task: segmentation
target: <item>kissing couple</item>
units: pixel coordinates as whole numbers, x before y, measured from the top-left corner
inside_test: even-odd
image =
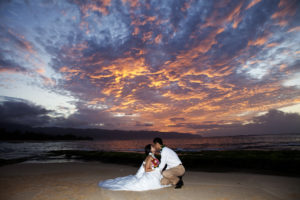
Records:
[[[175,186],[175,190],[180,188],[184,185],[182,178],[185,172],[185,169],[181,161],[175,151],[165,146],[161,138],[156,138],[153,140],[153,144],[149,144],[145,146],[145,151],[146,157],[135,175],[130,175],[122,177],[118,177],[114,179],[107,179],[109,180],[100,181],[98,185],[103,188],[111,190],[141,191],[158,189],[166,187]],[[160,152],[161,156],[161,163],[155,156],[155,152]]]

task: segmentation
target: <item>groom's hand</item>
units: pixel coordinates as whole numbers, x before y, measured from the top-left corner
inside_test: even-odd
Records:
[[[166,164],[163,169],[162,172],[165,170],[166,170],[167,166],[167,164]]]

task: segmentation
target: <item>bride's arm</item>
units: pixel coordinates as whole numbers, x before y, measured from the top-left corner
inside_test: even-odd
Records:
[[[151,158],[152,160],[151,156],[148,156],[146,159],[145,168],[145,172],[148,172],[153,171],[151,165]]]

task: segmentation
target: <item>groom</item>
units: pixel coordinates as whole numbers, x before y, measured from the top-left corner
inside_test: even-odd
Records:
[[[163,142],[161,138],[155,138],[153,141],[155,149],[161,152],[161,162],[159,166],[160,171],[162,172],[163,178],[161,179],[161,183],[162,185],[166,185],[170,184],[175,185],[175,189],[177,189],[181,188],[184,184],[182,180],[182,176],[184,175],[185,171],[185,169],[183,165],[177,154],[171,149],[163,145]],[[167,169],[163,171],[164,168],[167,163]]]

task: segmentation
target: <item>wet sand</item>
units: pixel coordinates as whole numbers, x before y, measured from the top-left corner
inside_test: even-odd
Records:
[[[98,162],[76,162],[72,163],[23,163],[4,166],[0,167],[0,199],[7,200],[95,200],[103,199],[105,200],[124,199],[136,200],[143,199],[169,199],[175,200],[179,199],[224,200],[300,200],[300,178],[296,178],[280,176],[251,174],[243,173],[215,173],[187,171],[184,180],[185,185],[182,189],[176,190],[173,187],[143,192],[117,191],[104,190],[98,186],[98,182],[102,180],[136,173],[137,168],[123,165],[106,164]]]

